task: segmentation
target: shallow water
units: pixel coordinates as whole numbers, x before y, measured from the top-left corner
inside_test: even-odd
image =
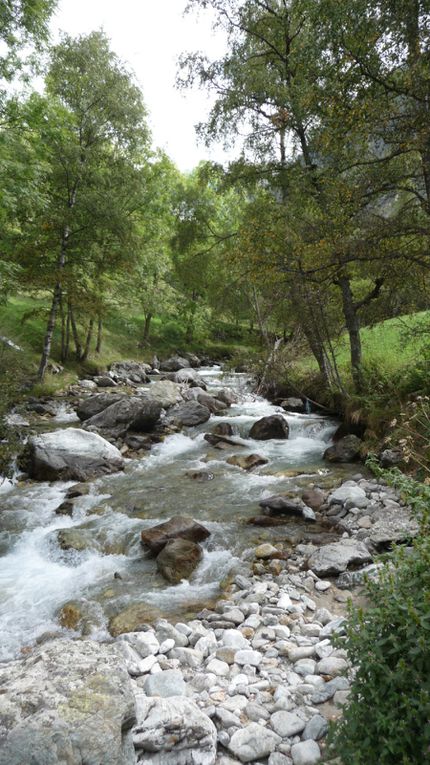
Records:
[[[73,518],[54,514],[71,483],[22,483],[2,492],[0,503],[0,659],[10,659],[47,631],[59,630],[58,611],[66,601],[77,600],[86,616],[86,632],[96,638],[107,638],[107,620],[132,603],[144,602],[164,615],[185,616],[198,610],[219,595],[221,582],[238,567],[245,550],[260,539],[282,540],[303,528],[303,522],[293,518],[286,526],[266,529],[245,525],[248,517],[259,514],[258,502],[263,498],[279,492],[293,491],[328,471],[321,458],[337,425],[335,421],[314,415],[287,414],[267,401],[250,393],[250,380],[245,374],[225,375],[220,367],[199,370],[211,393],[220,387],[233,387],[240,395],[240,403],[227,410],[225,416],[212,416],[207,424],[168,437],[143,459],[129,460],[124,471],[92,482],[89,495],[75,500]],[[189,582],[169,587],[157,572],[155,561],[144,551],[139,542],[141,530],[179,513],[191,515],[209,528],[211,535],[205,544],[203,560]],[[275,413],[284,413],[290,427],[289,440],[255,441],[246,437],[251,426],[258,418]],[[221,451],[210,446],[203,437],[218,422],[230,422],[244,446]],[[60,550],[57,540],[58,529],[78,528],[83,530],[89,547],[81,552]],[[270,462],[250,474],[227,464],[226,459],[230,454],[258,452]],[[213,473],[213,480],[202,482],[190,478],[186,473],[201,470]],[[74,417],[64,408],[59,410],[56,423],[72,424]],[[292,469],[303,471],[305,476],[291,477],[284,473]]]

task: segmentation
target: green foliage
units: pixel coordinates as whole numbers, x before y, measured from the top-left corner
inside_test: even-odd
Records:
[[[332,745],[344,765],[420,765],[430,759],[430,511],[430,487],[407,478],[398,471],[385,471],[381,474],[400,491],[407,502],[413,506],[421,525],[420,535],[413,541],[410,548],[397,547],[376,581],[368,581],[366,587],[369,604],[365,609],[350,608],[346,640],[342,644],[356,670],[350,697],[342,718],[336,725],[332,734]]]

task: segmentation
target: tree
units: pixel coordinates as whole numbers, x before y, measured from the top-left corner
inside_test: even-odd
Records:
[[[80,246],[84,241],[87,253],[91,242],[96,243],[100,238],[100,228],[104,227],[104,241],[114,225],[127,225],[132,211],[127,204],[123,210],[116,197],[118,182],[111,183],[115,173],[130,175],[145,155],[148,139],[144,108],[139,90],[116,56],[110,51],[107,39],[100,31],[74,40],[67,36],[52,52],[51,63],[46,80],[47,95],[45,120],[40,124],[40,138],[49,148],[49,170],[46,177],[46,192],[49,198],[46,222],[52,244],[56,241],[57,252],[55,264],[50,265],[49,272],[53,285],[53,295],[38,376],[43,379],[50,353],[53,333],[62,297],[65,278],[70,277],[72,266],[84,252]],[[122,181],[122,186],[128,195],[127,188]],[[121,210],[120,221],[116,211]]]

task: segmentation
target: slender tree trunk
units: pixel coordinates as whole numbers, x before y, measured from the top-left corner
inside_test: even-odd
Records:
[[[346,326],[349,337],[350,349],[351,371],[355,388],[358,393],[362,388],[363,383],[362,376],[362,350],[360,332],[360,321],[357,309],[354,303],[350,277],[343,275],[337,280],[341,290],[342,298],[343,312]]]
[[[64,359],[66,362],[69,356],[70,342],[70,314],[69,305],[68,303],[67,310],[66,325],[65,346],[65,357]]]
[[[270,345],[270,341],[268,335],[268,333],[263,320],[262,314],[257,292],[255,286],[253,286],[254,309],[255,311],[260,332],[260,336],[263,344],[269,347]]]
[[[83,352],[81,356],[81,361],[87,360],[89,354],[91,343],[93,333],[94,323],[94,318],[91,318],[89,324],[85,344]]]
[[[61,362],[64,363],[65,359],[65,354],[66,332],[66,318],[64,309],[64,305],[63,294],[61,297],[60,304],[61,326]]]
[[[64,229],[61,241],[60,253],[57,264],[57,281],[54,289],[53,296],[43,343],[43,348],[38,373],[38,378],[42,383],[44,378],[51,351],[53,333],[55,328],[57,313],[61,302],[62,290],[61,279],[66,260],[66,254],[69,235],[69,230],[67,226]]]
[[[95,352],[98,354],[101,352],[102,342],[102,333],[103,327],[102,323],[102,319],[99,315],[98,321],[97,332],[97,336]]]
[[[145,315],[144,327],[143,329],[142,342],[145,343],[147,342],[149,338],[151,321],[153,317],[153,313],[149,312]]]
[[[82,345],[80,340],[78,331],[75,319],[73,308],[71,303],[69,304],[71,327],[75,345],[76,358],[79,362],[82,358]]]

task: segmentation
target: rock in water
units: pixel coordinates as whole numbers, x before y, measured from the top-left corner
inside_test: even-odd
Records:
[[[158,422],[162,408],[160,403],[152,400],[141,397],[127,397],[111,405],[98,414],[87,420],[86,425],[87,426],[103,429],[109,429],[123,426],[137,432],[147,432],[152,430]]]
[[[210,532],[203,526],[195,521],[190,516],[177,516],[172,518],[168,521],[157,525],[149,529],[144,529],[141,533],[141,544],[148,546],[153,553],[158,554],[170,540],[180,538],[195,542],[203,541],[210,536]]]
[[[297,413],[303,413],[305,410],[305,406],[302,399],[297,397],[289,397],[281,402],[281,407],[290,412]]]
[[[174,584],[178,583],[183,579],[188,579],[201,560],[203,555],[200,545],[186,539],[179,539],[169,540],[157,557],[157,566],[161,574],[170,582]]]
[[[31,437],[28,444],[25,457],[27,469],[31,478],[38,480],[70,480],[85,481],[101,475],[115,472],[123,468],[124,462],[119,450],[99,435],[74,428],[63,429]]]
[[[0,671],[2,693],[0,703],[0,765],[67,765],[81,765],[85,762],[107,765],[132,765],[136,762],[131,730],[136,720],[134,698],[129,677],[124,665],[110,648],[92,641],[55,640],[38,649],[29,658],[3,665]]]
[[[342,438],[326,450],[323,457],[327,461],[345,463],[352,462],[359,459],[362,440],[355,435],[351,434]]]
[[[180,370],[180,369],[189,368],[189,363],[188,359],[178,356],[174,356],[160,363],[160,371],[171,372],[176,372]]]
[[[287,439],[289,435],[289,428],[288,423],[282,415],[273,415],[264,417],[253,424],[248,437],[258,440],[281,439]]]
[[[169,380],[160,380],[153,383],[144,391],[144,395],[150,399],[159,402],[164,409],[171,407],[183,400],[181,392],[182,386]]]
[[[98,414],[113,404],[125,398],[124,394],[116,393],[101,393],[101,394],[90,396],[82,401],[77,408],[77,415],[82,422]]]
[[[169,420],[184,426],[194,426],[206,422],[210,417],[210,410],[206,407],[196,401],[189,401],[174,407],[169,413]]]
[[[137,698],[137,724],[133,732],[133,739],[138,755],[139,761],[148,765],[214,765],[216,758],[216,748],[217,734],[215,726],[207,715],[192,701],[183,697],[165,698],[146,697],[142,695]]]
[[[257,467],[268,463],[268,459],[260,455],[256,454],[250,454],[248,455],[233,455],[227,459],[227,463],[234,466],[239,467],[245,470],[249,471]]]

